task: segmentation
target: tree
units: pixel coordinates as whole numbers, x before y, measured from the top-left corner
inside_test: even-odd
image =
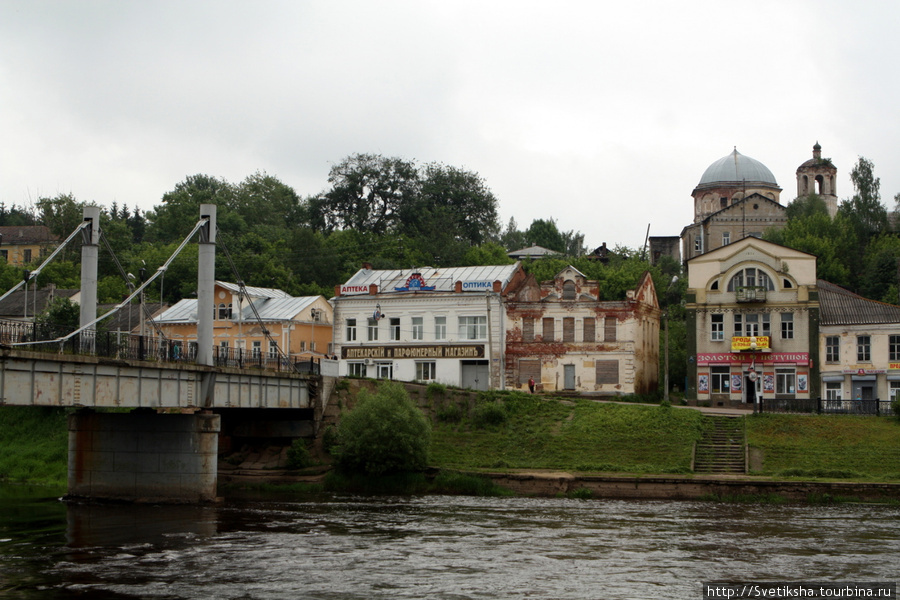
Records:
[[[511,216],[506,228],[500,236],[500,243],[508,252],[516,251],[524,248],[527,242],[525,233],[518,230],[517,224],[514,218]]]
[[[565,254],[566,248],[566,243],[564,237],[559,231],[554,218],[545,220],[541,219],[534,220],[531,225],[525,233],[528,244],[536,245]]]
[[[429,422],[411,399],[402,385],[394,382],[382,382],[374,394],[361,389],[356,407],[342,416],[338,429],[339,448],[337,452],[337,464],[343,471],[376,476],[394,472],[422,471],[427,465],[431,431]]]
[[[37,205],[41,223],[49,228],[51,232],[65,239],[83,222],[85,203],[76,201],[72,194],[60,194],[53,198],[42,198],[38,200]]]
[[[389,158],[372,154],[355,154],[334,165],[329,173],[328,181],[332,184],[332,188],[312,201],[309,207],[311,221],[326,231],[349,228],[382,234],[394,230],[402,205],[418,192],[418,176],[414,163],[398,158]]]
[[[887,230],[888,226],[887,209],[880,203],[880,179],[874,176],[874,163],[860,156],[851,173],[851,178],[855,191],[854,196],[840,205],[837,215],[844,218],[855,234],[855,243],[842,249],[847,258],[847,264],[850,270],[851,289],[859,292],[861,285],[860,280],[862,275],[865,250],[871,239],[879,233]]]
[[[810,194],[809,196],[797,198],[786,207],[785,213],[788,219],[812,216],[817,214],[828,215],[828,209],[826,204],[822,198],[816,194]]]
[[[160,243],[180,242],[191,230],[200,218],[200,204],[217,204],[217,222],[220,230],[229,232],[240,231],[239,226],[234,226],[233,217],[228,213],[234,193],[234,187],[224,180],[206,175],[198,174],[187,178],[176,185],[174,190],[163,195],[162,204],[155,207],[147,216],[149,223],[146,236],[148,241]]]

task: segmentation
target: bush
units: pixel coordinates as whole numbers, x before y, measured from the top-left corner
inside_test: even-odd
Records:
[[[289,469],[303,469],[311,465],[312,462],[310,453],[306,441],[301,438],[296,438],[287,452],[287,465]]]
[[[463,417],[463,410],[461,405],[455,401],[436,410],[436,417],[438,421],[449,423],[457,423],[461,421]]]
[[[900,396],[896,396],[891,402],[891,407],[894,414],[896,416],[900,419]]]
[[[338,446],[335,450],[338,467],[345,472],[372,475],[423,470],[427,464],[430,441],[430,426],[425,416],[412,401],[402,385],[392,382],[382,382],[374,393],[361,389],[356,407],[342,416],[338,429]]]
[[[484,428],[490,426],[497,426],[504,423],[507,419],[507,412],[503,403],[499,401],[492,401],[478,404],[473,411],[472,418],[473,425],[478,428]]]

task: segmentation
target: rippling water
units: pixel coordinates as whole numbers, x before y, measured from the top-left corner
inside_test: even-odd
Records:
[[[66,506],[52,499],[0,499],[0,598],[190,598],[317,599],[428,598],[462,599],[501,598],[701,599],[701,582],[714,580],[749,581],[896,581],[900,554],[900,508],[874,505],[782,506],[690,502],[590,500],[430,496],[410,498],[348,497],[316,502],[245,502],[216,507],[129,506]]]

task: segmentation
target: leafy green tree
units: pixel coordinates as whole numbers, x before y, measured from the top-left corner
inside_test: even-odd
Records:
[[[0,226],[26,226],[35,225],[36,219],[33,211],[25,208],[14,205],[7,209],[5,203],[0,203]]]
[[[80,324],[80,307],[72,302],[69,298],[57,297],[50,302],[45,311],[36,317],[35,322],[40,326],[49,326],[57,330],[57,335],[61,335],[61,331],[68,333],[78,328]]]
[[[801,214],[789,220],[784,228],[779,230],[771,229],[762,236],[769,241],[817,256],[817,277],[842,286],[850,287],[851,269],[849,265],[847,249],[855,247],[857,243],[856,233],[844,216],[839,213],[833,220],[826,213],[814,212],[806,214]]]
[[[524,248],[527,242],[525,232],[519,231],[514,217],[510,217],[509,222],[500,237],[500,244],[509,252],[517,251]]]
[[[394,382],[382,382],[374,394],[362,389],[356,407],[342,416],[338,429],[339,448],[336,452],[338,467],[346,472],[359,473],[376,476],[394,472],[422,471],[427,465],[431,434],[429,422],[411,399],[402,385]]]
[[[168,243],[182,240],[191,230],[200,218],[200,204],[213,204],[217,206],[217,222],[219,229],[230,233],[240,231],[242,224],[234,222],[236,217],[229,209],[234,193],[234,187],[225,180],[206,175],[198,174],[187,178],[176,185],[174,190],[163,195],[162,204],[155,207],[153,211],[147,213],[148,224],[146,234],[147,241],[158,243]]]
[[[792,201],[786,208],[785,212],[788,219],[807,217],[818,215],[828,215],[828,209],[826,204],[822,198],[816,194],[810,194],[809,196],[799,197]]]
[[[513,264],[515,261],[508,256],[505,248],[499,244],[495,243],[486,243],[479,246],[474,246],[469,248],[462,260],[457,266],[485,266]]]
[[[900,269],[900,239],[891,234],[883,234],[871,240],[865,251],[863,274],[861,278],[861,295],[873,299],[898,305],[898,269]]]
[[[841,203],[838,210],[838,215],[844,218],[855,234],[855,244],[841,249],[845,254],[850,274],[851,288],[856,291],[861,290],[861,277],[863,273],[865,249],[871,239],[879,233],[887,230],[888,226],[887,209],[880,203],[880,179],[874,176],[874,163],[861,156],[851,172],[851,178],[855,191],[852,198]]]
[[[235,187],[232,199],[231,209],[240,217],[247,229],[252,228],[258,225],[264,225],[285,230],[299,225],[301,221],[300,199],[295,190],[274,177],[263,172],[256,172]]]
[[[566,248],[566,242],[563,236],[558,229],[555,219],[551,218],[546,220],[540,219],[534,220],[528,229],[525,233],[528,245],[536,245],[565,254]]]
[[[334,165],[329,173],[328,181],[333,185],[330,190],[312,200],[308,208],[310,218],[314,225],[326,231],[349,228],[381,234],[394,230],[402,205],[418,193],[418,174],[414,163],[398,158],[390,158],[372,154],[355,154]]]
[[[49,228],[51,232],[65,239],[83,222],[85,203],[76,201],[72,194],[60,194],[53,198],[40,198],[37,203],[40,222]]]

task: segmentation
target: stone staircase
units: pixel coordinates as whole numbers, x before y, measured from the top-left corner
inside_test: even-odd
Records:
[[[697,473],[722,474],[746,474],[746,448],[743,418],[739,417],[705,415],[704,431],[701,440],[697,442],[695,447],[693,471]]]

